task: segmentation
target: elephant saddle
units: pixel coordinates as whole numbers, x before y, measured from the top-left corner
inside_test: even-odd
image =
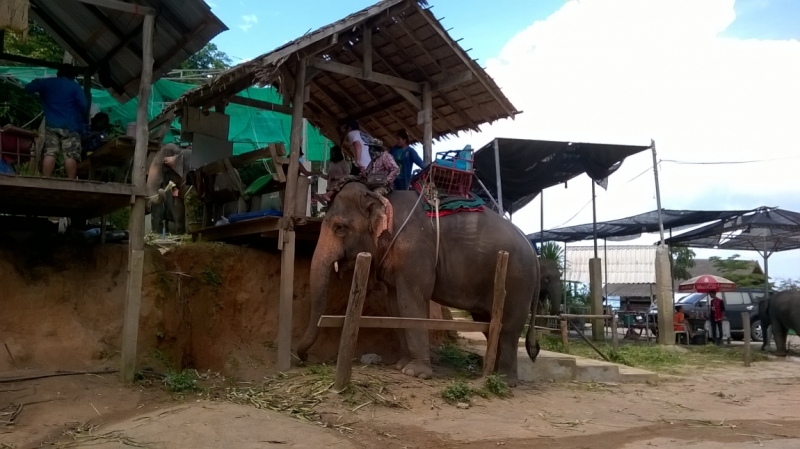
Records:
[[[438,198],[438,216],[440,217],[462,212],[483,212],[485,202],[480,198],[470,193],[468,197],[442,195],[434,188],[424,188],[420,181],[416,181],[412,183],[411,188],[419,193],[423,196],[423,207],[429,217],[433,217],[437,216],[437,208],[434,201]]]

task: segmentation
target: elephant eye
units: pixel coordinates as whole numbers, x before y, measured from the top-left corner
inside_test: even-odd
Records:
[[[335,224],[334,227],[334,233],[339,236],[345,236],[347,233],[347,228],[345,225],[341,224]]]

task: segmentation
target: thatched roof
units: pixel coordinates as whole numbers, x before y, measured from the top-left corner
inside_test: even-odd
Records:
[[[311,58],[306,77],[310,90],[303,114],[328,137],[337,142],[341,139],[340,126],[349,119],[359,119],[360,127],[375,137],[391,141],[395,132],[404,128],[414,142],[422,140],[422,131],[417,121],[421,103],[417,87],[424,83],[432,85],[433,135],[435,139],[464,130],[477,130],[480,124],[515,116],[518,112],[487,73],[451,37],[429,10],[423,8],[413,0],[385,0],[334,23],[307,34],[273,51],[241,64],[220,74],[207,84],[188,92],[168,108],[177,112],[184,106],[209,108],[242,90],[255,84],[276,86],[284,96],[286,106],[294,90],[296,63],[302,58]],[[372,72],[376,77],[407,80],[407,88],[399,88],[366,80],[363,71],[365,29],[370,30],[372,45]],[[357,76],[348,76],[319,68],[326,64],[343,70],[358,71]]]

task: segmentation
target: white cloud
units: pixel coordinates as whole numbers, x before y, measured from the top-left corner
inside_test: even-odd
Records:
[[[243,15],[242,17],[243,23],[238,25],[242,31],[246,32],[256,24],[258,23],[258,18],[254,13],[249,15]]]
[[[651,138],[656,141],[659,159],[690,161],[731,161],[781,159],[755,164],[729,165],[681,165],[665,162],[660,167],[662,205],[666,208],[744,209],[765,205],[800,210],[797,178],[800,165],[800,135],[797,124],[800,101],[800,44],[796,41],[741,40],[719,36],[735,19],[734,0],[572,0],[544,21],[536,22],[510,40],[497,57],[486,62],[488,70],[517,109],[525,111],[513,121],[507,120],[485,127],[482,133],[468,135],[437,145],[437,149],[452,149],[469,143],[478,148],[494,137],[508,137],[648,145]],[[627,182],[653,164],[650,153],[632,156],[610,180],[607,193],[598,187],[597,220],[614,219],[655,209],[655,191],[652,172]],[[556,227],[569,219],[591,198],[589,178],[582,177],[569,183],[569,188],[555,187],[545,191],[545,228]],[[798,251],[774,256],[770,261],[776,276],[800,278]],[[539,231],[539,200],[514,215],[514,222],[527,232]],[[568,224],[591,223],[592,210],[589,205]],[[745,258],[759,259],[757,253],[742,253]],[[653,243],[652,235],[640,243]],[[792,259],[794,264],[776,262]]]

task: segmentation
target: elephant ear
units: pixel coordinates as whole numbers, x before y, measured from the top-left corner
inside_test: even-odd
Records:
[[[371,191],[364,192],[365,209],[368,216],[369,224],[369,230],[372,235],[378,248],[383,249],[387,248],[393,236],[393,208],[390,202],[383,196]]]

